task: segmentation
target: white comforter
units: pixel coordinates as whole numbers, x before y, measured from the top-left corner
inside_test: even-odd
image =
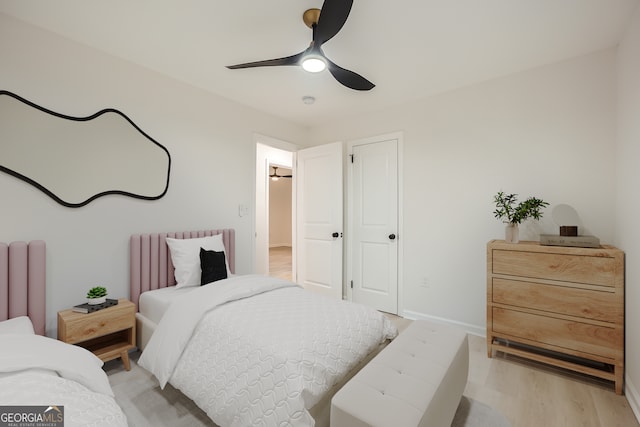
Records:
[[[64,414],[65,426],[127,426],[126,418],[114,399],[106,374],[101,368],[103,362],[87,350],[39,335],[3,334],[0,338],[2,349],[0,353],[0,405],[64,405]]]
[[[159,380],[162,387],[169,381],[194,401],[220,426],[278,426],[289,425],[312,426],[314,422],[307,410],[315,405],[327,391],[381,343],[396,336],[397,331],[390,321],[375,310],[349,302],[330,299],[313,294],[290,282],[265,276],[252,275],[235,277],[201,287],[178,299],[167,310],[139,360],[139,364],[154,374]]]

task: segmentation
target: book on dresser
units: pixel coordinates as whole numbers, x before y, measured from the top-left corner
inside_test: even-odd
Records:
[[[492,240],[487,245],[487,351],[490,358],[495,350],[612,381],[616,394],[622,394],[624,366],[624,252],[614,247],[605,244],[595,248],[547,246],[531,241],[522,241],[516,244],[506,243],[502,240]]]
[[[540,234],[540,245],[555,246],[581,247],[600,248],[600,243],[599,238],[590,235],[574,236],[567,236],[544,234]]]

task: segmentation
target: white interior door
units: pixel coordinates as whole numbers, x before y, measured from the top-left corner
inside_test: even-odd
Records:
[[[353,284],[352,297],[353,301],[370,306],[382,311],[397,314],[398,310],[398,146],[397,139],[370,143],[353,146],[350,184],[352,240],[351,249],[351,271]]]
[[[343,200],[342,161],[343,152],[341,143],[334,143],[297,151],[297,167],[295,172],[297,216],[297,282],[307,289],[329,296],[342,299]]]

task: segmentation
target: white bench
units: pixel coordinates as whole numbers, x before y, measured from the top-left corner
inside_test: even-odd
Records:
[[[460,329],[427,321],[415,321],[340,389],[331,400],[330,427],[362,427],[366,426],[387,427],[450,427],[467,382],[469,357],[467,334]]]

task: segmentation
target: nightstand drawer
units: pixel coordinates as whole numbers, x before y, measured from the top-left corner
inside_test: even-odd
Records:
[[[93,318],[75,322],[71,321],[66,324],[66,341],[69,343],[77,343],[88,339],[102,336],[125,329],[130,327],[132,322],[135,322],[135,314],[133,308],[126,310],[121,310],[116,313],[108,313],[108,315],[101,315],[102,313],[94,313]]]

